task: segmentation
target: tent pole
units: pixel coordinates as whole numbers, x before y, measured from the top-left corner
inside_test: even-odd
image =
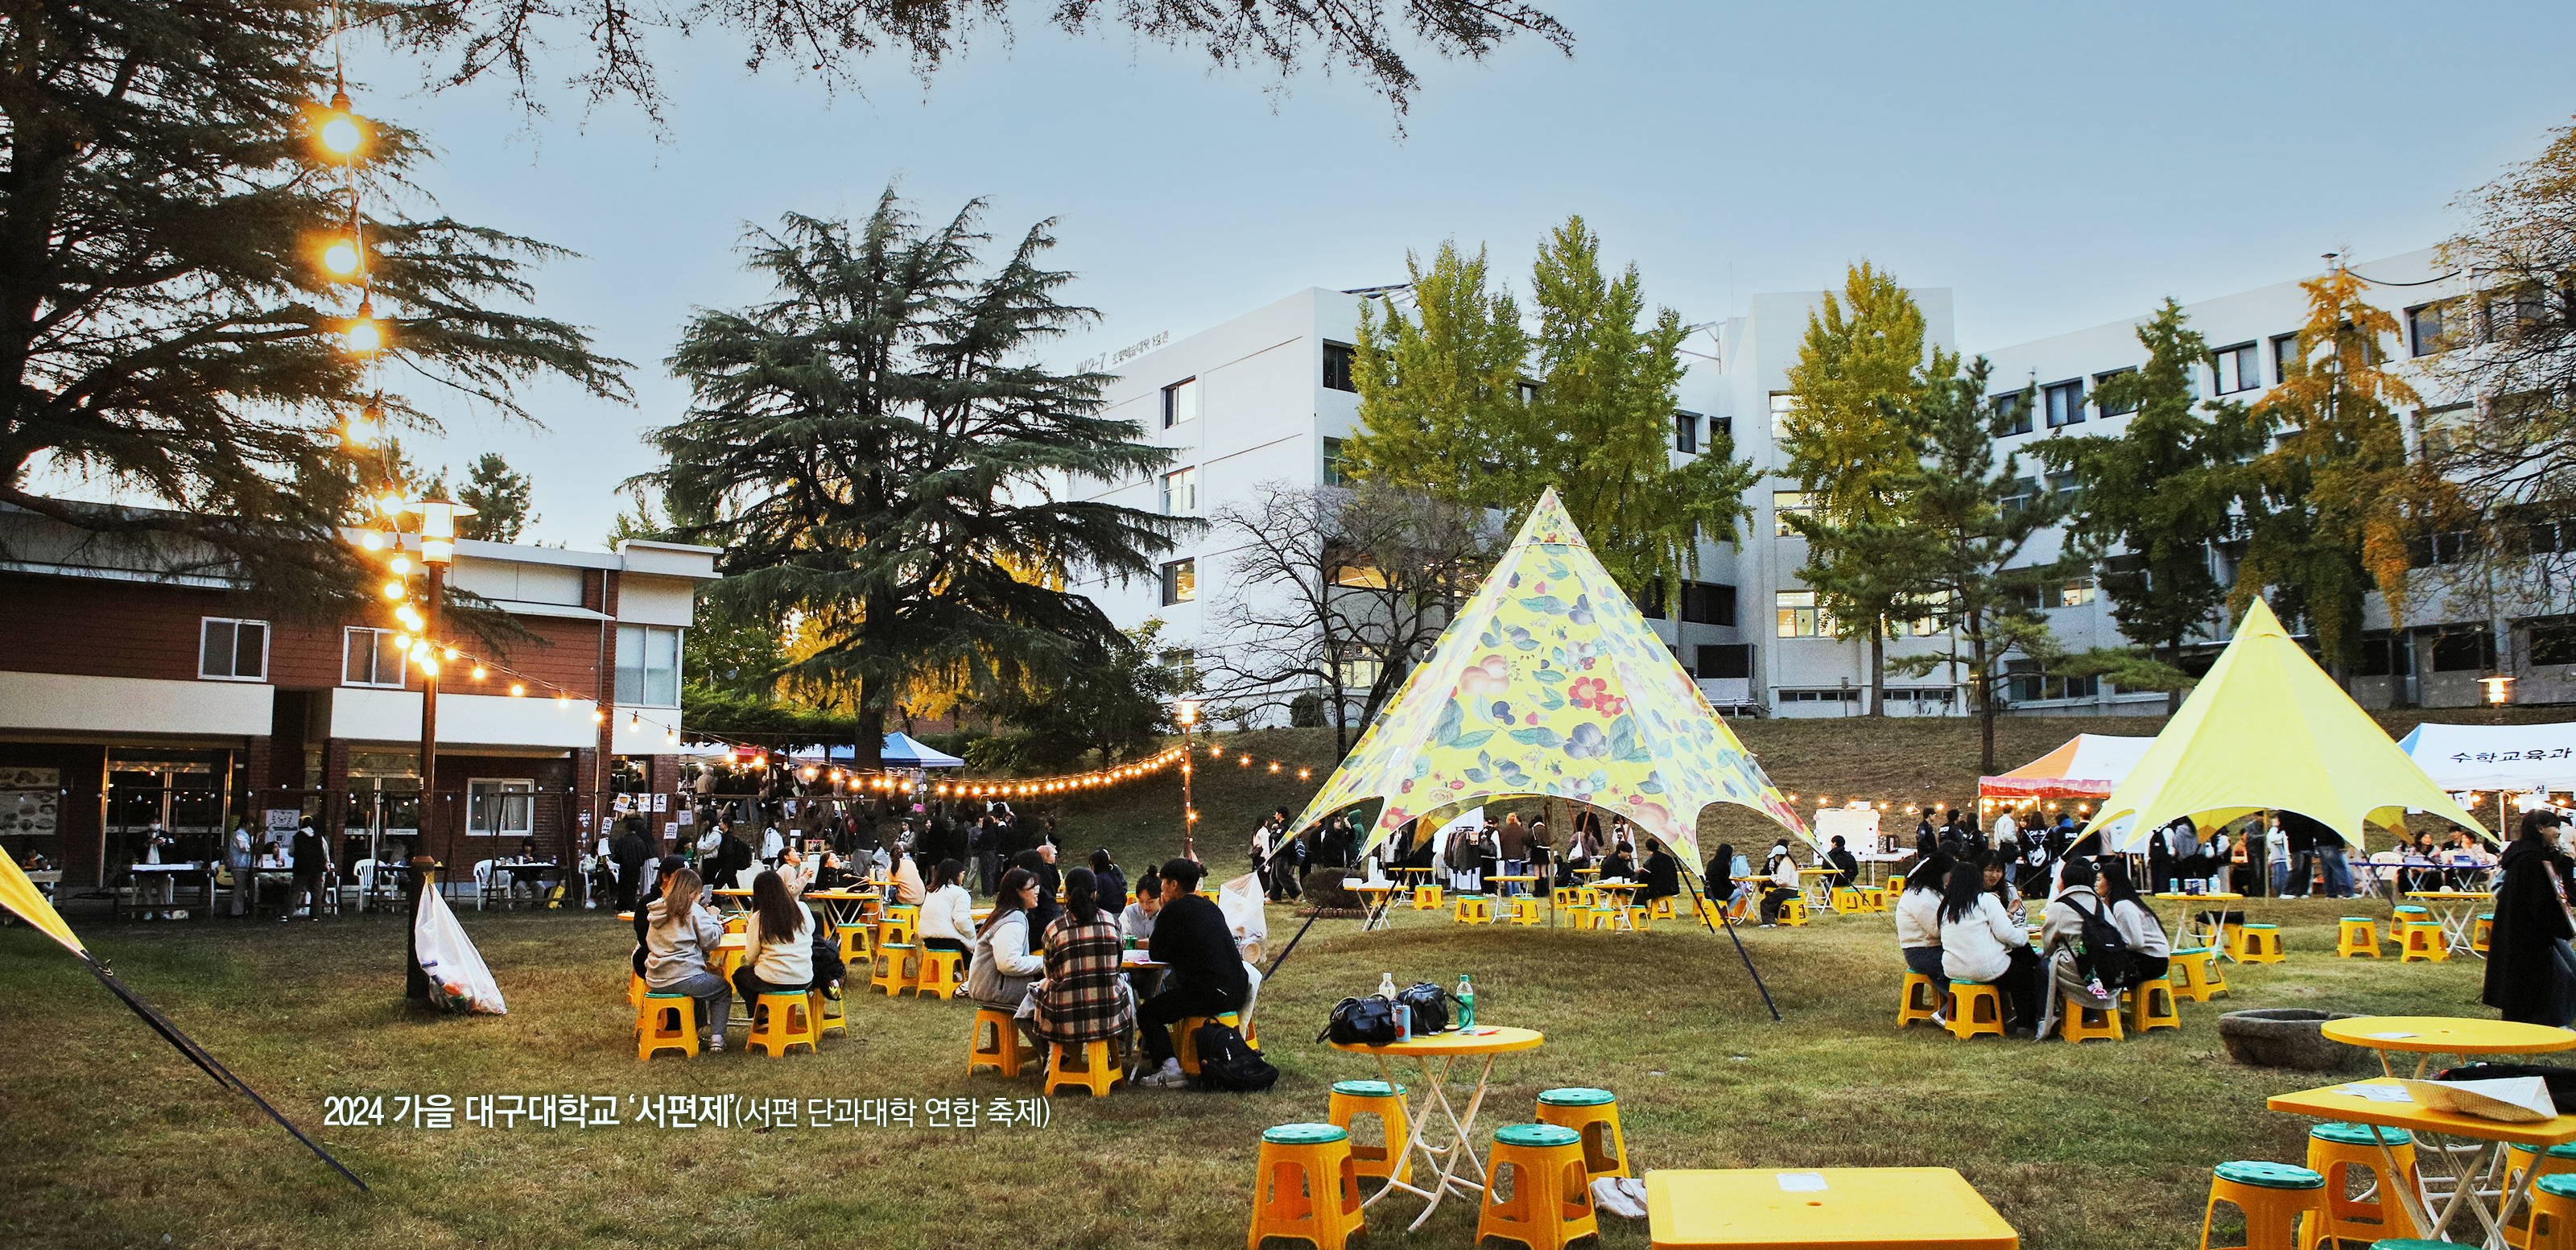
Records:
[[[1731,920],[1721,907],[1719,911],[1720,920],[1724,922],[1727,935],[1733,943],[1774,1021],[1780,1022],[1782,1017],[1750,957],[1733,928]],[[1699,887],[1690,883],[1694,873],[1687,865],[1678,865],[1678,875],[1692,891],[1695,911],[1700,910],[1698,904],[1706,897]],[[1703,911],[1701,916],[1704,925],[1709,923]]]

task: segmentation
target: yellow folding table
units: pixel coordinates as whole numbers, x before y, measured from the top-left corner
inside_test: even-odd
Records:
[[[2449,1240],[2443,1232],[2464,1207],[2485,1229],[2479,1243],[2491,1250],[2508,1250],[2506,1223],[2527,1200],[2531,1184],[2542,1168],[2526,1167],[2503,1188],[2492,1211],[2485,1202],[2485,1181],[2504,1175],[2508,1144],[2530,1147],[2535,1154],[2576,1140],[2576,1115],[2560,1115],[2547,1121],[2511,1123],[2434,1110],[2413,1101],[2402,1084],[2392,1079],[2375,1079],[2275,1096],[2266,1101],[2268,1109],[2298,1115],[2405,1130],[2424,1140],[2415,1158],[2436,1165],[2425,1170],[2447,1177],[2451,1188],[2438,1213],[2427,1208],[2427,1198],[2410,1185],[2389,1186],[2421,1239]],[[2388,1140],[2379,1143],[2386,1176],[2404,1176]]]
[[[1787,1171],[1770,1169],[1650,1171],[1644,1176],[1651,1243],[1655,1250],[1801,1250],[1812,1247],[1859,1247],[1871,1250],[2018,1250],[2018,1233],[1953,1168],[1858,1168]]]
[[[1399,1190],[1423,1197],[1427,1205],[1409,1228],[1418,1231],[1451,1190],[1474,1201],[1481,1201],[1488,1172],[1474,1149],[1473,1130],[1497,1055],[1541,1046],[1545,1036],[1534,1029],[1482,1026],[1472,1031],[1455,1029],[1380,1046],[1334,1043],[1334,1049],[1375,1057],[1390,1088],[1399,1086],[1391,1059],[1412,1058],[1419,1063],[1422,1075],[1414,1107],[1410,1108],[1410,1137],[1400,1150],[1390,1150],[1391,1164],[1418,1150],[1428,1168],[1425,1185],[1392,1179],[1362,1205],[1372,1205]],[[1455,1108],[1443,1088],[1451,1070],[1461,1058],[1481,1058],[1463,1114]],[[1435,1107],[1446,1120],[1453,1138],[1447,1145],[1435,1145],[1429,1139]]]

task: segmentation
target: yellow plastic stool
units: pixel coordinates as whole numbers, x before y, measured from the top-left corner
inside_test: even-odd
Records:
[[[1551,890],[1551,903],[1555,908],[1570,908],[1578,905],[1582,888],[1571,886],[1557,886]]]
[[[2281,962],[2285,959],[2284,949],[2277,924],[2247,923],[2232,928],[2233,942],[2229,956],[2241,964]]]
[[[2412,1222],[2395,1214],[2404,1208],[2393,1198],[2402,1185],[2420,1191],[2413,1138],[2404,1130],[2330,1121],[2313,1127],[2308,1138],[2306,1167],[2325,1179],[2323,1222],[2303,1229],[2302,1242],[2314,1246],[2319,1238],[2368,1241],[2406,1231]],[[2367,1199],[2347,1197],[2355,1170],[2369,1176],[2371,1187]],[[2384,1140],[2401,1176],[2392,1178],[2379,1146]]]
[[[964,964],[966,957],[964,952],[924,948],[916,954],[918,972],[912,985],[918,997],[954,998],[963,992]]]
[[[2204,1003],[2230,992],[2222,973],[2215,961],[2215,952],[2206,946],[2173,950],[2169,960],[2170,969],[2180,971],[2182,979],[2174,988],[2178,996]]]
[[[1453,922],[1464,924],[1491,924],[1494,918],[1490,899],[1480,894],[1458,894],[1454,899]]]
[[[2528,1250],[2576,1250],[2576,1175],[2558,1173],[2541,1175],[2532,1187],[2526,1226],[2514,1244]]]
[[[844,993],[838,984],[813,986],[808,992],[810,1013],[814,1022],[817,1037],[836,1029],[846,1038],[849,1034],[846,1016]]]
[[[2429,961],[2434,962],[2446,961],[2448,956],[2447,943],[2439,921],[2419,920],[2409,918],[2401,929],[2401,962]]]
[[[2339,919],[2336,953],[2338,957],[2347,958],[2362,955],[2381,959],[2382,951],[2374,922],[2366,917],[2345,916]]]
[[[840,926],[839,937],[842,959],[846,965],[856,965],[869,958],[873,948],[873,924],[851,924]]]
[[[1194,1036],[1198,1028],[1210,1022],[1209,1017],[1186,1017],[1172,1026],[1171,1037],[1174,1057],[1186,1074],[1195,1075],[1200,1071]],[[1243,1030],[1237,1013],[1229,1011],[1213,1018],[1218,1022]],[[1247,1033],[1246,1046],[1254,1046],[1252,1039]]]
[[[998,1008],[978,1007],[970,1033],[970,1052],[967,1072],[970,1076],[983,1068],[992,1068],[1004,1077],[1017,1078],[1023,1060],[1036,1057],[1017,1027],[1012,1012]],[[992,1044],[986,1045],[988,1025],[991,1030]]]
[[[1518,895],[1507,899],[1508,912],[1505,919],[1516,925],[1533,926],[1543,923],[1538,900],[1534,895]]]
[[[1908,969],[1902,976],[1897,1027],[1903,1029],[1916,1021],[1929,1022],[1937,1015],[1941,998],[1941,987],[1928,977]]]
[[[1958,1040],[1970,1040],[1979,1035],[2005,1036],[2000,991],[1992,984],[1953,981],[1950,988],[1955,997],[1952,1016],[1947,1027]]]
[[[1666,895],[1655,898],[1650,905],[1653,918],[1666,920],[1677,919],[1673,896]]]
[[[662,1050],[677,1050],[688,1056],[696,1056],[700,1049],[694,1000],[684,994],[655,992],[644,995],[639,1005],[636,1025],[639,1061],[647,1061]]]
[[[1782,903],[1779,913],[1779,924],[1793,927],[1805,925],[1808,921],[1806,900],[1802,896],[1788,899]]]
[[[1537,1100],[1536,1121],[1572,1130],[1581,1138],[1587,1179],[1602,1176],[1631,1177],[1615,1096],[1608,1090],[1583,1087],[1570,1087],[1542,1091]]]
[[[918,973],[915,947],[907,943],[885,942],[875,952],[871,983],[872,987],[880,989],[890,998],[906,989],[916,988]]]
[[[1490,1151],[1485,1192],[1473,1241],[1480,1246],[1488,1236],[1522,1243],[1531,1250],[1560,1250],[1575,1238],[1598,1235],[1597,1220],[1592,1206],[1581,1135],[1553,1124],[1514,1124],[1496,1130]],[[1498,1184],[1508,1169],[1513,1193],[1508,1200],[1498,1200]]]
[[[1347,1080],[1332,1084],[1328,1106],[1327,1122],[1348,1132],[1359,1115],[1375,1115],[1379,1118],[1381,1144],[1373,1146],[1353,1142],[1350,1147],[1358,1176],[1401,1182],[1410,1178],[1410,1157],[1405,1148],[1410,1139],[1409,1113],[1405,1103],[1406,1087],[1381,1081]]]
[[[2069,1043],[2079,1043],[2090,1040],[2124,1040],[2119,1011],[2115,1007],[2107,1010],[2081,1006],[2059,994],[2060,1013],[2059,1022],[2060,1036]]]
[[[1247,1240],[1248,1250],[1259,1250],[1266,1236],[1306,1240],[1322,1250],[1344,1250],[1351,1235],[1365,1231],[1357,1174],[1346,1131],[1330,1124],[1289,1124],[1264,1131],[1259,1150],[1254,1209]]]
[[[627,989],[627,999],[631,1009],[639,1009],[647,992],[647,987],[641,975],[633,973],[630,968],[630,978]]]
[[[2200,1250],[2297,1250],[2302,1244],[2298,1227],[2303,1216],[2324,1216],[2324,1177],[2306,1168],[2261,1161],[2222,1162],[2214,1170],[2201,1235]],[[2241,1247],[2212,1247],[2210,1237],[2215,1210],[2222,1201],[2236,1206],[2245,1216],[2246,1240]]]
[[[1115,1085],[1124,1083],[1125,1077],[1112,1044],[1108,1039],[1082,1043],[1079,1050],[1084,1062],[1078,1069],[1067,1066],[1071,1054],[1064,1043],[1050,1043],[1050,1061],[1042,1089],[1042,1094],[1051,1095],[1060,1087],[1085,1090],[1095,1097],[1106,1096]]]
[[[879,925],[878,939],[882,944],[897,945],[913,943],[917,929],[918,909],[916,905],[895,905],[888,907]]]
[[[772,1057],[783,1057],[794,1045],[804,1045],[812,1055],[820,1052],[817,1018],[811,1011],[808,990],[764,991],[753,1006],[753,1024],[746,1042],[746,1051],[758,1050]]]
[[[1606,913],[1604,909],[1592,906],[1573,908],[1572,915],[1573,923],[1572,927],[1578,930],[1591,930],[1605,927],[1604,920]]]
[[[1837,913],[1852,914],[1860,912],[1863,908],[1862,892],[1854,887],[1835,887],[1831,892],[1831,909]]]
[[[2471,944],[2472,949],[2481,954],[2489,952],[2494,917],[2493,913],[2480,913],[2473,922]]]
[[[1607,909],[1610,917],[1615,918],[1623,912],[1626,914],[1626,927],[1632,930],[1642,932],[1651,930],[1651,908],[1644,905],[1628,905],[1624,907]]]
[[[2551,1236],[2535,1243],[2529,1232],[2533,1215],[2539,1208],[2541,1189],[2553,1176],[2569,1177],[2561,1185],[2576,1184],[2576,1144],[2549,1147],[2538,1155],[2537,1168],[2538,1175],[2531,1190],[2531,1203],[2507,1221],[2507,1241],[2517,1247],[2530,1247],[2564,1241],[2564,1250],[2576,1250],[2576,1222],[2555,1229],[2545,1220],[2543,1230]],[[2508,1144],[2506,1186],[2508,1190],[2519,1186],[2522,1173],[2534,1166],[2535,1151],[2528,1145]]]
[[[2175,992],[2169,976],[2145,981],[2125,991],[2128,1001],[2128,1030],[2142,1035],[2156,1029],[2181,1029],[2174,997]]]

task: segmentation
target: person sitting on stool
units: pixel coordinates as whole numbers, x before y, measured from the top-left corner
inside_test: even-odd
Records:
[[[1169,1027],[1187,1017],[1213,1017],[1242,1007],[1250,985],[1229,925],[1216,904],[1195,893],[1203,873],[1200,863],[1176,857],[1162,865],[1163,905],[1155,919],[1149,950],[1152,960],[1168,966],[1166,988],[1138,1008],[1137,1019],[1140,1044],[1151,1070],[1138,1084],[1149,1088],[1179,1088],[1188,1083],[1175,1055]]]

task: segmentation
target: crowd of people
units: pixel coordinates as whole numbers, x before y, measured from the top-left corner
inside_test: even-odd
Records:
[[[2016,863],[1995,851],[1964,848],[1957,857],[1937,847],[1908,870],[1893,909],[1899,946],[1907,967],[1942,989],[1941,1022],[1957,1007],[1949,986],[1959,982],[1993,985],[2002,1003],[2006,1034],[2044,1039],[2057,1032],[2061,1007],[2116,1010],[2119,988],[2166,975],[2171,943],[2137,891],[2122,857],[2069,855],[2056,862],[2039,917],[2036,945],[2031,933],[2029,904],[2013,880]],[[2084,940],[2087,922],[2115,929],[2122,940],[2116,949]],[[2114,956],[2124,962],[2116,971],[2104,965]]]

